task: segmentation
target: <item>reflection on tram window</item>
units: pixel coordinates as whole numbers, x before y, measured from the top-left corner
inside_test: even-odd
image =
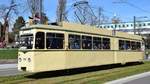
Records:
[[[136,42],[133,42],[132,40],[131,44],[131,48],[132,50],[136,50]]]
[[[119,50],[140,50],[141,48],[141,43],[139,42],[131,41],[123,40],[119,40]]]
[[[141,48],[141,43],[140,42],[136,42],[137,48],[137,50],[140,50]]]
[[[45,33],[43,32],[37,32],[36,35],[35,44],[35,48],[38,49],[44,49],[45,43]]]
[[[103,49],[110,49],[110,39],[108,38],[103,38],[103,40],[101,41],[103,41],[102,45]]]
[[[19,40],[19,44],[20,48],[26,47],[24,48],[28,49],[32,49],[33,45],[33,34],[28,34],[30,35],[21,35],[20,39]]]
[[[81,42],[80,37],[79,35],[78,35],[69,35],[69,49],[80,49],[81,47],[80,40]]]
[[[131,46],[130,41],[125,41],[125,49],[127,50],[131,50]]]
[[[123,40],[119,40],[119,50],[124,50],[125,48],[125,41]]]
[[[63,49],[64,47],[63,48],[64,40],[64,34],[52,33],[47,33],[46,36],[46,48],[49,49]]]
[[[102,48],[101,43],[101,38],[97,37],[93,37],[93,49],[101,49]]]
[[[90,36],[82,36],[82,49],[92,49],[92,37]]]

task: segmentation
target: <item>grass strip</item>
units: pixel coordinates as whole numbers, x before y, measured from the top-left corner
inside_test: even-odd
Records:
[[[0,59],[17,59],[18,53],[18,49],[1,49],[0,52]]]

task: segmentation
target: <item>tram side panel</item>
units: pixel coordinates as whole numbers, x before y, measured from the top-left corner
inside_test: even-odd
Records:
[[[112,45],[112,50],[114,50],[114,63],[121,63],[134,62],[141,62],[143,60],[144,52],[137,50],[119,50],[119,40],[121,39],[117,38],[112,39],[113,42],[111,42],[115,44]]]
[[[95,66],[101,65],[110,64],[114,63],[114,60],[113,51],[67,51],[66,54],[67,55],[66,58],[66,67],[67,69],[72,68],[78,68],[82,67]]]
[[[117,62],[120,63],[134,62],[139,62],[143,60],[143,52],[138,52],[134,51],[136,52],[132,51],[121,51],[117,52]]]
[[[44,71],[49,71],[58,70],[65,69],[65,64],[66,58],[65,60],[66,55],[65,57],[65,52],[63,51],[46,51],[48,52],[44,51],[46,52],[42,52],[38,51],[40,52],[36,52],[34,58],[35,59],[34,66],[35,67],[34,70],[35,72]]]

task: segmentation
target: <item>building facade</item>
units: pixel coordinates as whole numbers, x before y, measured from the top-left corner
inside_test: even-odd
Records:
[[[106,29],[119,31],[126,32],[132,34],[134,34],[134,31],[136,35],[137,34],[143,36],[145,39],[144,38],[145,42],[145,47],[149,49],[150,49],[150,21],[139,21],[135,23],[133,22],[124,22],[115,24],[111,23],[103,24],[98,27],[101,28],[105,28]]]

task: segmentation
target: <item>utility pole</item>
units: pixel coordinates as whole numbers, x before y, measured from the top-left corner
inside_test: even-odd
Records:
[[[134,28],[134,36],[136,33],[136,17],[134,16],[133,18],[134,22],[133,20],[134,24],[133,26]]]
[[[138,33],[140,33],[140,27],[138,25],[138,29],[135,27],[137,27],[136,24],[138,18],[138,22],[140,22],[139,19],[140,19],[144,18],[142,19],[147,18],[147,16],[143,16],[139,17],[134,16],[133,18],[134,22],[133,20],[134,24],[133,26],[134,28],[134,34],[136,34],[136,30],[138,30]]]
[[[101,24],[101,16],[102,8],[100,6],[98,9],[98,28]]]

